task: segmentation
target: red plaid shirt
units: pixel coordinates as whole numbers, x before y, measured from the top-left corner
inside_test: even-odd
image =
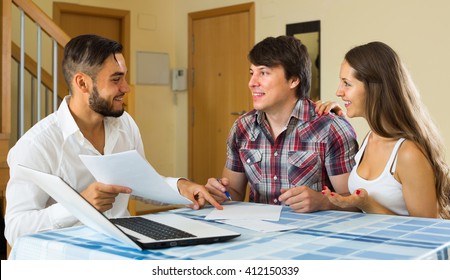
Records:
[[[286,128],[276,139],[272,138],[264,112],[254,110],[238,118],[233,125],[227,140],[227,157],[226,168],[236,172],[245,172],[250,185],[250,201],[269,204],[279,204],[278,198],[281,188],[291,188],[296,186],[305,185],[316,191],[321,191],[324,185],[332,187],[329,177],[350,172],[355,163],[354,156],[358,149],[355,132],[346,119],[332,114],[324,115],[320,117],[314,112],[315,106],[311,100],[299,100],[291,114],[290,120]]]

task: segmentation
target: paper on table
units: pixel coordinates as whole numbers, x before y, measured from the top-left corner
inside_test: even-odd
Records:
[[[297,226],[292,225],[276,224],[276,223],[259,220],[250,220],[243,219],[239,220],[224,220],[219,222],[239,227],[249,229],[255,231],[264,232],[266,232],[264,233],[281,231],[295,229],[299,227]]]
[[[207,220],[218,220],[222,219],[235,220],[240,220],[245,219],[278,221],[280,217],[282,206],[265,204],[250,203],[250,204],[241,205],[234,203],[230,204],[223,204],[223,210],[219,210],[215,209],[210,212],[205,218]]]
[[[156,171],[136,150],[132,150],[124,152],[101,156],[85,155],[79,155],[82,161],[93,175],[97,181],[107,184],[112,184],[130,187],[133,189],[132,194],[138,196],[169,204],[190,204],[191,201],[179,194],[178,190],[173,189]]]

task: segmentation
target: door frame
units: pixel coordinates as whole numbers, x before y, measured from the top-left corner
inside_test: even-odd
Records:
[[[193,176],[193,138],[192,123],[194,120],[194,112],[193,107],[194,99],[193,94],[192,69],[194,64],[192,55],[194,43],[193,34],[193,25],[195,20],[204,19],[244,12],[248,13],[250,18],[249,23],[249,30],[251,45],[253,45],[255,40],[255,7],[254,2],[245,3],[231,6],[213,9],[190,13],[188,15],[188,175],[191,179]]]

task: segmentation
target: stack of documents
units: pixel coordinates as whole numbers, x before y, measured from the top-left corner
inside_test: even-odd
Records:
[[[204,218],[207,220],[217,220],[217,221],[235,226],[261,232],[271,232],[288,230],[297,228],[298,227],[274,223],[275,222],[279,221],[282,208],[282,206],[274,205],[252,203],[250,204],[241,204],[238,202],[233,202],[231,203],[227,203],[223,205],[223,210],[214,209]]]

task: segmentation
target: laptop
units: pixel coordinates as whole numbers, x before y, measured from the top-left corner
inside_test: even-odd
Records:
[[[172,213],[149,214],[149,215],[109,219],[101,212],[94,207],[75,190],[67,184],[64,180],[57,176],[32,169],[19,164],[20,172],[24,177],[34,182],[54,199],[62,205],[84,224],[89,227],[95,230],[111,237],[133,248],[141,250],[212,243],[226,241],[239,236],[241,234],[207,223],[192,219]],[[155,237],[146,236],[148,231],[155,231],[159,235]]]

